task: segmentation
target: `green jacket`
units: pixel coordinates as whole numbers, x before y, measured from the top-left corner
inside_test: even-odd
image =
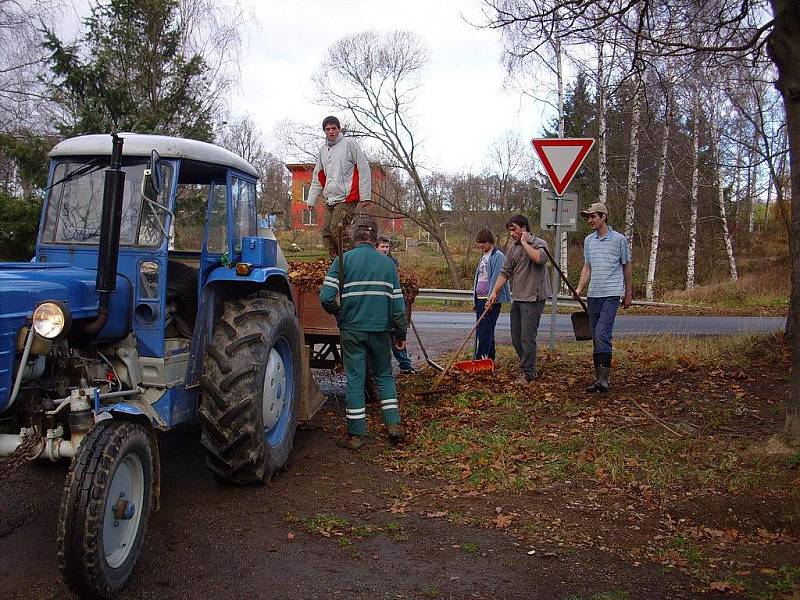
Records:
[[[324,280],[320,293],[321,306],[329,313],[336,315],[340,329],[369,332],[393,331],[396,340],[401,341],[406,340],[406,311],[404,299],[396,268],[391,259],[378,252],[373,245],[367,242],[362,242],[344,255],[344,290],[341,308],[336,299],[339,291],[339,258],[335,258]]]

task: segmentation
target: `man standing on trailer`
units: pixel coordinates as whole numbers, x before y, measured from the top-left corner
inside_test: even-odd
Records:
[[[338,243],[341,235],[344,252],[351,246],[347,230],[353,219],[358,201],[371,199],[371,173],[368,160],[354,139],[343,136],[338,118],[334,116],[327,116],[323,121],[322,126],[326,138],[318,153],[307,200],[308,207],[313,208],[319,195],[325,202],[324,226],[322,231],[323,241],[331,257],[336,257],[339,253]]]
[[[612,331],[621,295],[623,308],[630,307],[632,300],[632,274],[630,252],[625,236],[613,230],[608,224],[608,212],[604,203],[594,203],[581,213],[586,219],[593,232],[586,237],[584,243],[584,255],[585,263],[581,272],[579,283],[575,291],[576,296],[582,295],[588,284],[587,301],[589,318],[593,339],[593,356],[595,371],[595,383],[586,388],[587,392],[607,393],[609,389],[609,375],[612,357]]]
[[[325,278],[320,293],[321,306],[329,313],[336,316],[340,331],[340,338],[347,383],[347,435],[336,443],[348,449],[357,450],[366,443],[365,379],[368,359],[379,394],[383,419],[390,442],[395,443],[403,439],[395,380],[392,373],[390,345],[394,336],[394,345],[399,349],[404,349],[406,344],[406,314],[404,298],[394,263],[375,249],[377,237],[377,224],[374,218],[358,218],[353,227],[354,248],[344,254],[344,271],[340,274],[338,256],[333,262]],[[336,300],[341,289],[341,306]]]

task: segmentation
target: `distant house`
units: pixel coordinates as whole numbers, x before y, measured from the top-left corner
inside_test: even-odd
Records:
[[[321,230],[324,224],[324,207],[322,202],[317,202],[313,208],[309,208],[306,203],[310,187],[314,167],[314,163],[293,163],[285,165],[291,174],[291,229],[314,229]],[[359,212],[369,214],[377,219],[381,232],[389,234],[401,232],[403,227],[403,218],[392,214],[379,204],[380,192],[386,179],[386,172],[381,165],[371,162],[372,192],[372,202],[360,202]]]

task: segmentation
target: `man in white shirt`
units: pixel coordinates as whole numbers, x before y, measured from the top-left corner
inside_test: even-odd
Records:
[[[358,202],[371,199],[371,173],[369,163],[354,139],[342,135],[339,119],[334,116],[328,116],[323,121],[326,143],[320,147],[312,177],[307,203],[312,208],[320,195],[325,203],[324,225],[322,232],[324,244],[332,257],[338,256],[339,250],[338,244],[341,236],[344,252],[350,248],[349,226],[353,219]]]

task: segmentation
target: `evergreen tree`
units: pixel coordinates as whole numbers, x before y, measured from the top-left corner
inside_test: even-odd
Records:
[[[65,135],[100,133],[114,130],[175,135],[210,141],[212,116],[208,101],[207,67],[201,55],[184,56],[182,49],[183,27],[179,17],[177,0],[106,0],[93,3],[90,16],[84,20],[85,33],[75,44],[64,44],[52,31],[47,31],[45,47],[52,52],[49,59],[52,75],[49,85],[50,94],[55,103],[63,107],[65,116],[57,128]]]

